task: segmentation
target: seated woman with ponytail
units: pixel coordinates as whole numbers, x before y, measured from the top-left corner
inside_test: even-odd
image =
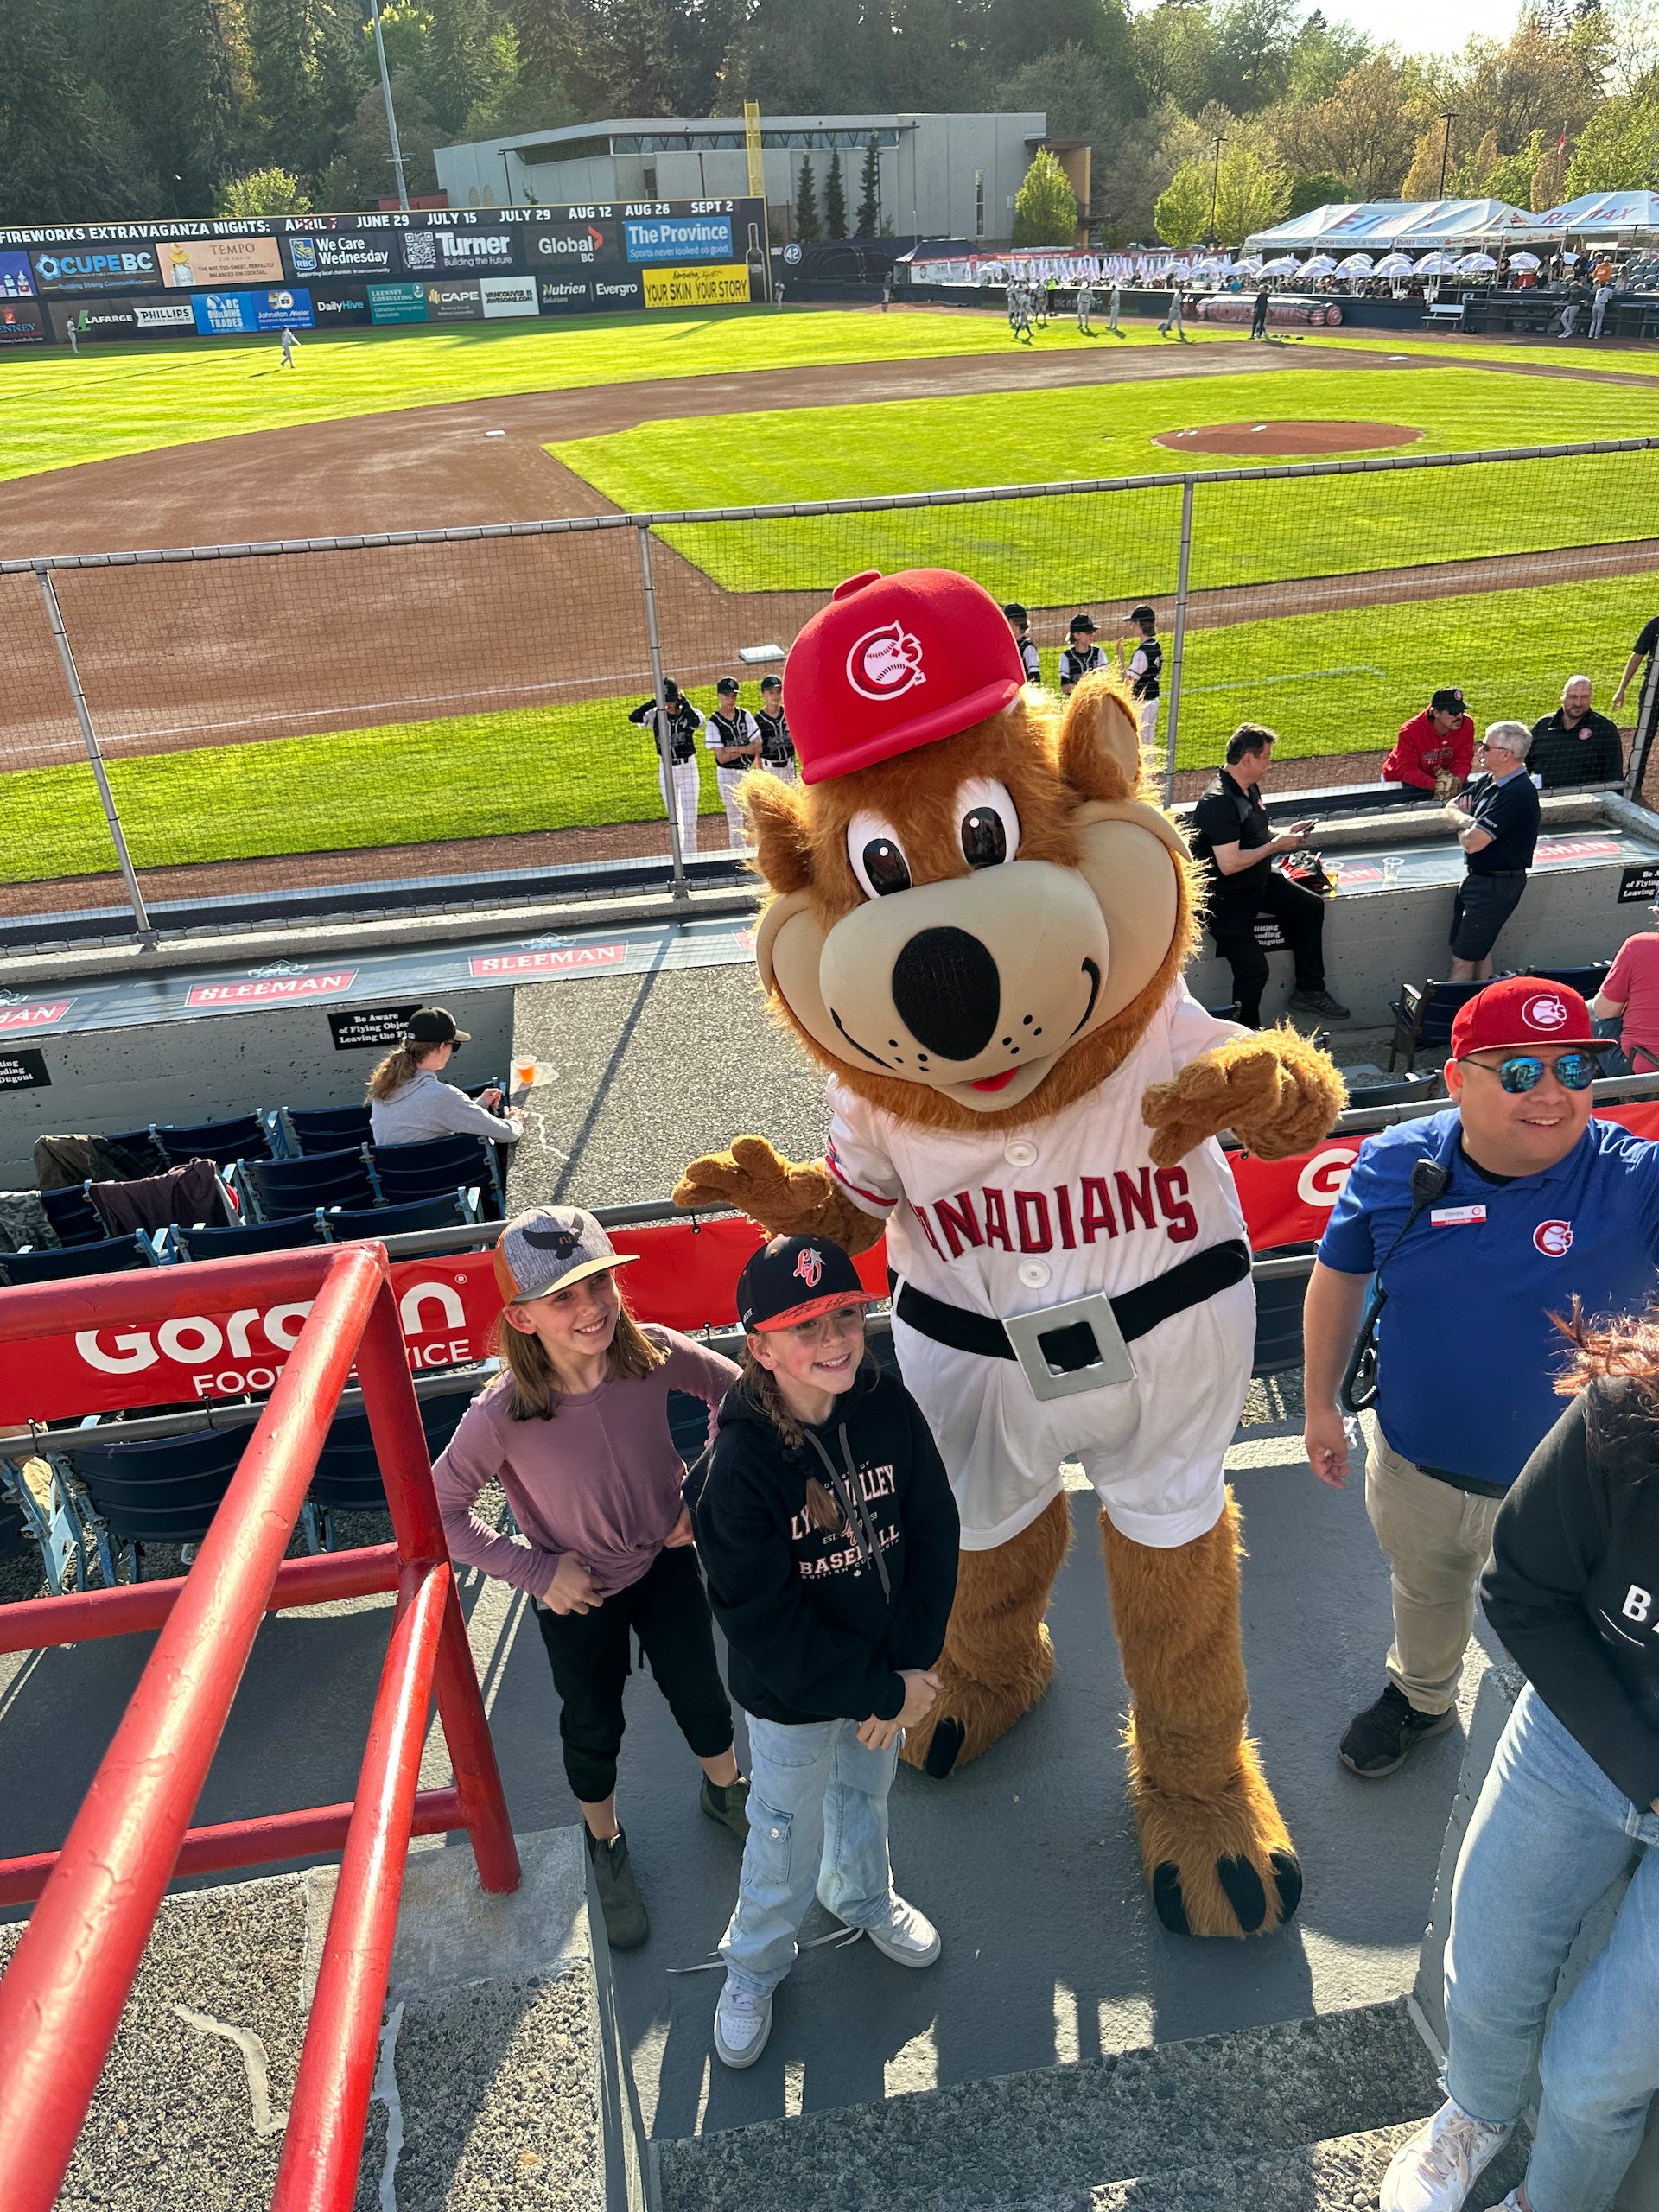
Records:
[[[748,1716],[751,1754],[750,1823],[736,1907],[721,1947],[728,1974],[715,2017],[715,2051],[728,2067],[752,2065],[768,2039],[773,1991],[797,1957],[798,1929],[815,1897],[897,1964],[922,1968],[938,1957],[941,1939],[926,1917],[894,1892],[888,1853],[887,1801],[904,1732],[931,1707],[956,1584],[960,1522],[944,1466],[918,1408],[896,1376],[883,1373],[864,1351],[863,1317],[869,1298],[845,1251],[823,1239],[775,1237],[752,1257],[737,1284],[737,1309],[747,1335],[743,1375],[721,1403],[719,1436],[686,1488],[713,1610],[727,1637],[732,1692]]]
[[[470,1405],[433,1471],[450,1555],[531,1594],[561,1702],[560,1727],[565,1771],[583,1816],[598,1897],[612,1947],[630,1949],[645,1942],[649,1924],[614,1806],[632,1635],[635,1637],[703,1774],[702,1811],[742,1839],[747,1789],[735,1763],[732,1712],[717,1669],[711,1626],[682,1493],[686,1471],[668,1427],[670,1389],[702,1399],[712,1414],[739,1372],[732,1362],[668,1328],[636,1323],[620,1297],[614,1272],[628,1264],[590,1212],[547,1205],[518,1215],[502,1230],[493,1264],[505,1304],[498,1328],[505,1372]],[[523,1536],[499,1534],[474,1510],[480,1492],[499,1481]]]
[[[410,1015],[402,1043],[373,1068],[367,1086],[372,1140],[377,1146],[423,1142],[454,1134],[474,1135],[498,1146],[516,1143],[523,1132],[523,1120],[516,1110],[493,1111],[503,1104],[500,1090],[488,1088],[475,1100],[439,1078],[461,1045],[470,1040],[470,1033],[459,1030],[451,1014],[442,1007],[423,1007]]]

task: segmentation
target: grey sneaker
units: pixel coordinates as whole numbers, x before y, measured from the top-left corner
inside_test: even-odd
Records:
[[[714,2035],[715,2052],[726,2067],[739,2070],[755,2063],[766,2044],[772,2022],[772,1999],[770,1993],[760,1998],[745,1991],[735,1991],[728,1980],[723,1989],[716,2008]]]
[[[890,1916],[880,1924],[865,1928],[864,1932],[878,1950],[893,1962],[913,1969],[931,1966],[941,1955],[941,1936],[925,1916],[894,1892],[890,1898]]]
[[[1449,2100],[1395,2155],[1386,2173],[1380,2193],[1380,2212],[1459,2212],[1476,2180],[1510,2139],[1514,2126],[1481,2122]]]
[[[747,1778],[741,1777],[731,1785],[716,1785],[705,1777],[702,1783],[698,1802],[706,1815],[727,1827],[742,1844],[747,1842],[749,1828],[747,1809],[750,1785]]]
[[[650,1933],[647,1914],[631,1866],[625,1833],[619,1829],[617,1836],[601,1843],[588,1832],[585,1836],[608,1943],[613,1950],[626,1951],[641,1947]]]

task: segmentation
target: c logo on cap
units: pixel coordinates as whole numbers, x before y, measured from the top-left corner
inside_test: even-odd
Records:
[[[1563,999],[1554,994],[1535,995],[1523,1003],[1521,1017],[1529,1027],[1552,1032],[1563,1027],[1569,1019],[1569,1011]]]
[[[1556,1257],[1565,1256],[1574,1241],[1571,1224],[1562,1220],[1550,1220],[1540,1224],[1534,1231],[1533,1241],[1537,1250],[1545,1256]]]
[[[849,654],[845,671],[850,685],[861,697],[880,702],[894,698],[925,681],[921,666],[923,647],[919,639],[896,621],[864,634],[855,643]]]

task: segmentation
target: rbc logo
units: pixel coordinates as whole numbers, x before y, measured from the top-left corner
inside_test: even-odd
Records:
[[[855,642],[848,657],[847,675],[853,690],[864,698],[880,702],[893,699],[925,681],[921,664],[923,647],[919,639],[896,621],[865,634]]]
[[[1533,1241],[1537,1250],[1545,1256],[1560,1257],[1567,1254],[1574,1241],[1571,1224],[1561,1219],[1541,1222],[1534,1231]]]

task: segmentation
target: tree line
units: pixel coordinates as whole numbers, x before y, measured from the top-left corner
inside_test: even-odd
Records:
[[[447,143],[607,118],[734,114],[747,98],[775,114],[1045,110],[1052,137],[1088,140],[1095,149],[1090,223],[1102,244],[1238,238],[1281,217],[1335,199],[1490,195],[1541,208],[1578,191],[1659,186],[1659,0],[1529,0],[1510,39],[1472,38],[1455,57],[1406,54],[1298,0],[1157,0],[1130,11],[1122,0],[384,0],[382,22],[410,192],[435,189],[434,148]],[[370,207],[395,189],[366,0],[0,0],[0,222],[30,223]],[[796,176],[797,217],[830,236],[861,232],[877,210],[857,152]]]

